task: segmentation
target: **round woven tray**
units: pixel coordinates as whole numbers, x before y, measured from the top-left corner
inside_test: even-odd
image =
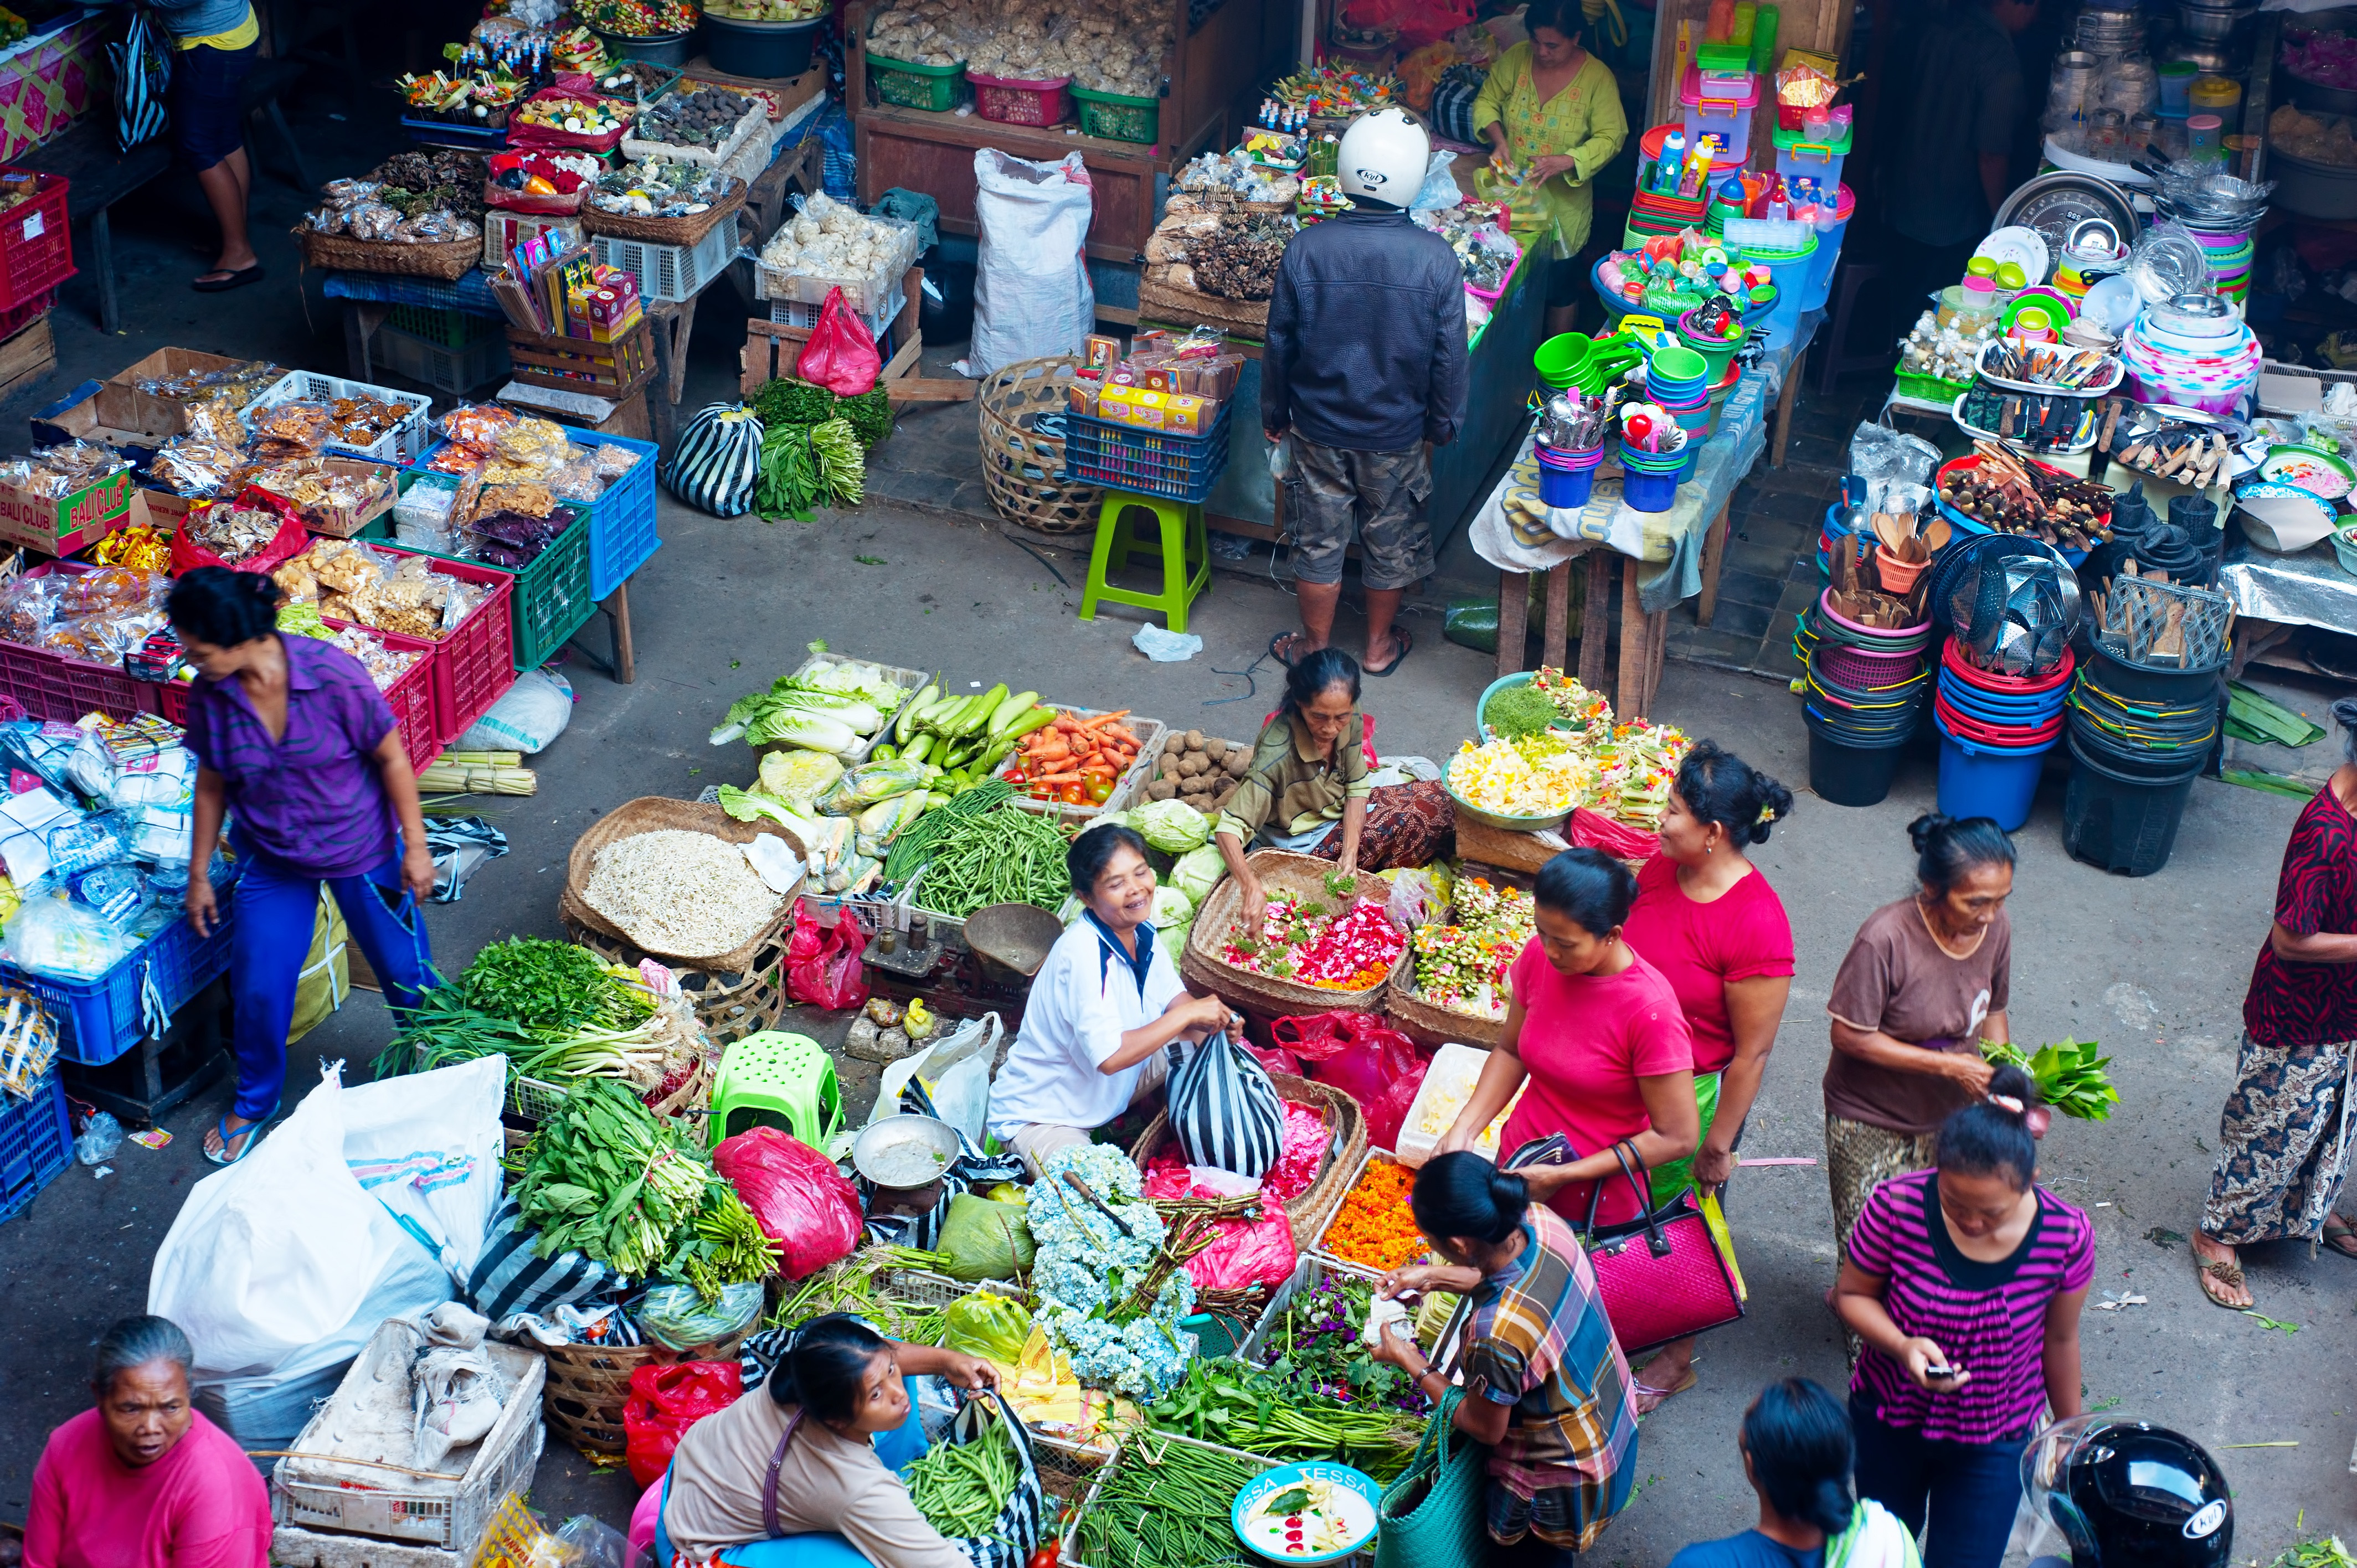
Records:
[[[1025,360],[985,376],[977,392],[986,493],[996,512],[1009,522],[1055,535],[1094,530],[1103,488],[1059,478],[1067,459],[1062,435],[1037,430],[1041,416],[1068,410],[1072,376],[1081,362],[1072,356]]]
[[[748,188],[742,180],[733,181],[728,193],[704,212],[683,217],[668,218],[618,214],[603,211],[592,202],[585,204],[581,211],[582,225],[587,232],[650,243],[692,247],[706,237],[723,220],[731,218],[744,206]]]
[[[1181,976],[1247,1010],[1271,1017],[1336,1011],[1370,1012],[1382,1007],[1387,986],[1381,983],[1359,991],[1344,991],[1251,973],[1231,965],[1218,955],[1228,931],[1240,911],[1243,895],[1235,878],[1224,878],[1198,912],[1182,959]],[[1332,899],[1322,882],[1336,867],[1333,862],[1278,850],[1257,850],[1245,861],[1267,890],[1325,901]],[[1357,872],[1356,897],[1386,901],[1390,886],[1371,872]]]
[[[1256,342],[1265,339],[1269,302],[1236,300],[1144,279],[1139,285],[1140,317],[1161,321],[1213,327]]]
[[[1348,1093],[1332,1086],[1274,1071],[1269,1075],[1282,1100],[1316,1108],[1325,1120],[1329,1135],[1329,1151],[1316,1176],[1301,1194],[1285,1205],[1297,1249],[1305,1251],[1312,1247],[1354,1179],[1368,1145],[1364,1111]],[[1172,1134],[1167,1111],[1157,1113],[1128,1151],[1141,1170]]]
[[[594,1455],[624,1454],[626,1444],[623,1416],[631,1372],[642,1366],[701,1360],[735,1361],[747,1332],[737,1331],[689,1351],[676,1352],[658,1344],[621,1347],[567,1345],[543,1348],[547,1364],[543,1409],[548,1426],[584,1453]]]
[[[610,845],[644,833],[660,831],[683,831],[703,833],[732,844],[748,844],[762,832],[784,839],[799,860],[807,856],[806,845],[772,820],[748,823],[732,818],[718,806],[657,797],[642,797],[631,800],[606,815],[576,840],[568,857],[568,874],[561,913],[613,941],[630,944],[629,935],[592,908],[585,895],[598,853]],[[649,954],[668,963],[682,962],[715,971],[742,971],[750,964],[755,954],[790,918],[792,905],[790,900],[769,927],[737,949],[723,954]]]
[[[597,918],[567,891],[560,897],[559,915],[568,939],[596,952],[608,962],[634,965],[643,957],[653,956],[672,969],[682,989],[692,997],[698,1019],[716,1046],[778,1026],[786,1001],[783,963],[789,939],[789,915],[748,950],[740,949],[741,966],[725,969],[719,961],[691,961],[650,955],[619,937],[586,923]]]
[[[1383,1011],[1384,1017],[1420,1046],[1432,1050],[1446,1043],[1456,1043],[1495,1050],[1503,1038],[1504,1018],[1489,1019],[1441,1006],[1419,996],[1414,984],[1414,963],[1405,958],[1395,968],[1383,992]]]
[[[358,241],[343,235],[326,235],[298,224],[293,231],[308,265],[328,269],[430,277],[447,282],[455,281],[479,263],[483,246],[479,233],[467,240],[421,243],[405,243]]]

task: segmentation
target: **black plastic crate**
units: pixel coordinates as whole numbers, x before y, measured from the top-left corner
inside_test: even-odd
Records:
[[[1229,450],[1230,409],[1223,405],[1210,434],[1200,436],[1179,435],[1068,412],[1064,416],[1066,467],[1060,478],[1163,499],[1199,503],[1207,498],[1226,465]]]

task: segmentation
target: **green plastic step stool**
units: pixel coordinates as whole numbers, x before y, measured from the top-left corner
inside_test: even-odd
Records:
[[[816,1041],[800,1034],[766,1031],[747,1036],[727,1047],[711,1099],[708,1136],[711,1147],[757,1124],[779,1125],[801,1142],[818,1148],[843,1124],[844,1112],[834,1065]]]
[[[1202,506],[1111,489],[1103,494],[1079,618],[1092,621],[1101,599],[1163,613],[1168,631],[1185,633],[1190,601],[1210,587],[1211,570],[1207,527]],[[1109,578],[1126,569],[1133,545],[1159,558],[1165,585],[1159,594],[1146,593],[1110,586]],[[1135,539],[1127,514],[1132,508],[1151,511],[1158,526],[1158,539]]]

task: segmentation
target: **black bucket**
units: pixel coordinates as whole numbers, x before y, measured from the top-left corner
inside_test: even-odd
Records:
[[[704,23],[710,66],[716,70],[740,77],[768,79],[798,77],[810,69],[815,35],[824,17],[791,22],[754,22],[735,19],[706,12]]]
[[[2113,695],[2125,700],[2188,707],[2200,703],[2207,693],[2216,688],[2227,660],[2192,669],[2143,665],[2122,660],[2097,644],[2091,649],[2091,665],[2084,669],[2089,679]]]
[[[2168,864],[2187,802],[2201,768],[2200,758],[2175,778],[2149,778],[2119,771],[2099,756],[2091,756],[2075,731],[2068,741],[2074,762],[2064,801],[2063,837],[2066,852],[2076,859],[2116,874],[2136,876],[2153,875]]]
[[[1882,802],[1890,790],[1901,755],[1910,736],[1865,746],[1811,721],[1808,725],[1810,738],[1810,788],[1818,797],[1835,805],[1867,808]]]

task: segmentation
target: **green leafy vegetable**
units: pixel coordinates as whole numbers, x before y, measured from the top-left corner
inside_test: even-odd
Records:
[[[2079,1042],[2068,1037],[2063,1042],[2041,1047],[2035,1054],[2025,1054],[2012,1045],[1981,1040],[1982,1054],[1991,1062],[2020,1068],[2037,1084],[2040,1100],[2061,1113],[2079,1120],[2106,1121],[2120,1097],[2104,1070],[2111,1058],[2098,1056],[2099,1042]]]
[[[858,506],[864,499],[865,456],[852,424],[846,419],[834,418],[812,426],[809,433],[810,446],[816,457],[821,485],[839,506]]]
[[[536,1030],[568,1031],[588,1023],[635,1024],[653,1010],[651,997],[640,988],[614,985],[601,960],[586,949],[568,943],[530,937],[515,937],[482,947],[456,983],[456,1000],[480,1012]]]
[[[879,383],[867,392],[840,400],[835,411],[850,423],[864,449],[871,449],[893,435],[894,422],[888,392]]]
[[[702,1210],[707,1188],[719,1179],[700,1151],[672,1124],[659,1122],[627,1088],[609,1079],[587,1079],[576,1086],[525,1147],[514,1188],[523,1222],[539,1230],[534,1250],[544,1258],[576,1250],[632,1278],[645,1277],[669,1254],[679,1233]]]
[[[837,397],[826,387],[789,378],[779,378],[765,384],[754,395],[749,403],[767,432],[781,425],[809,426],[836,416]]]
[[[799,521],[812,521],[812,509],[819,499],[817,466],[810,446],[807,427],[788,424],[765,424],[755,498],[756,509],[766,516],[789,516]]]

